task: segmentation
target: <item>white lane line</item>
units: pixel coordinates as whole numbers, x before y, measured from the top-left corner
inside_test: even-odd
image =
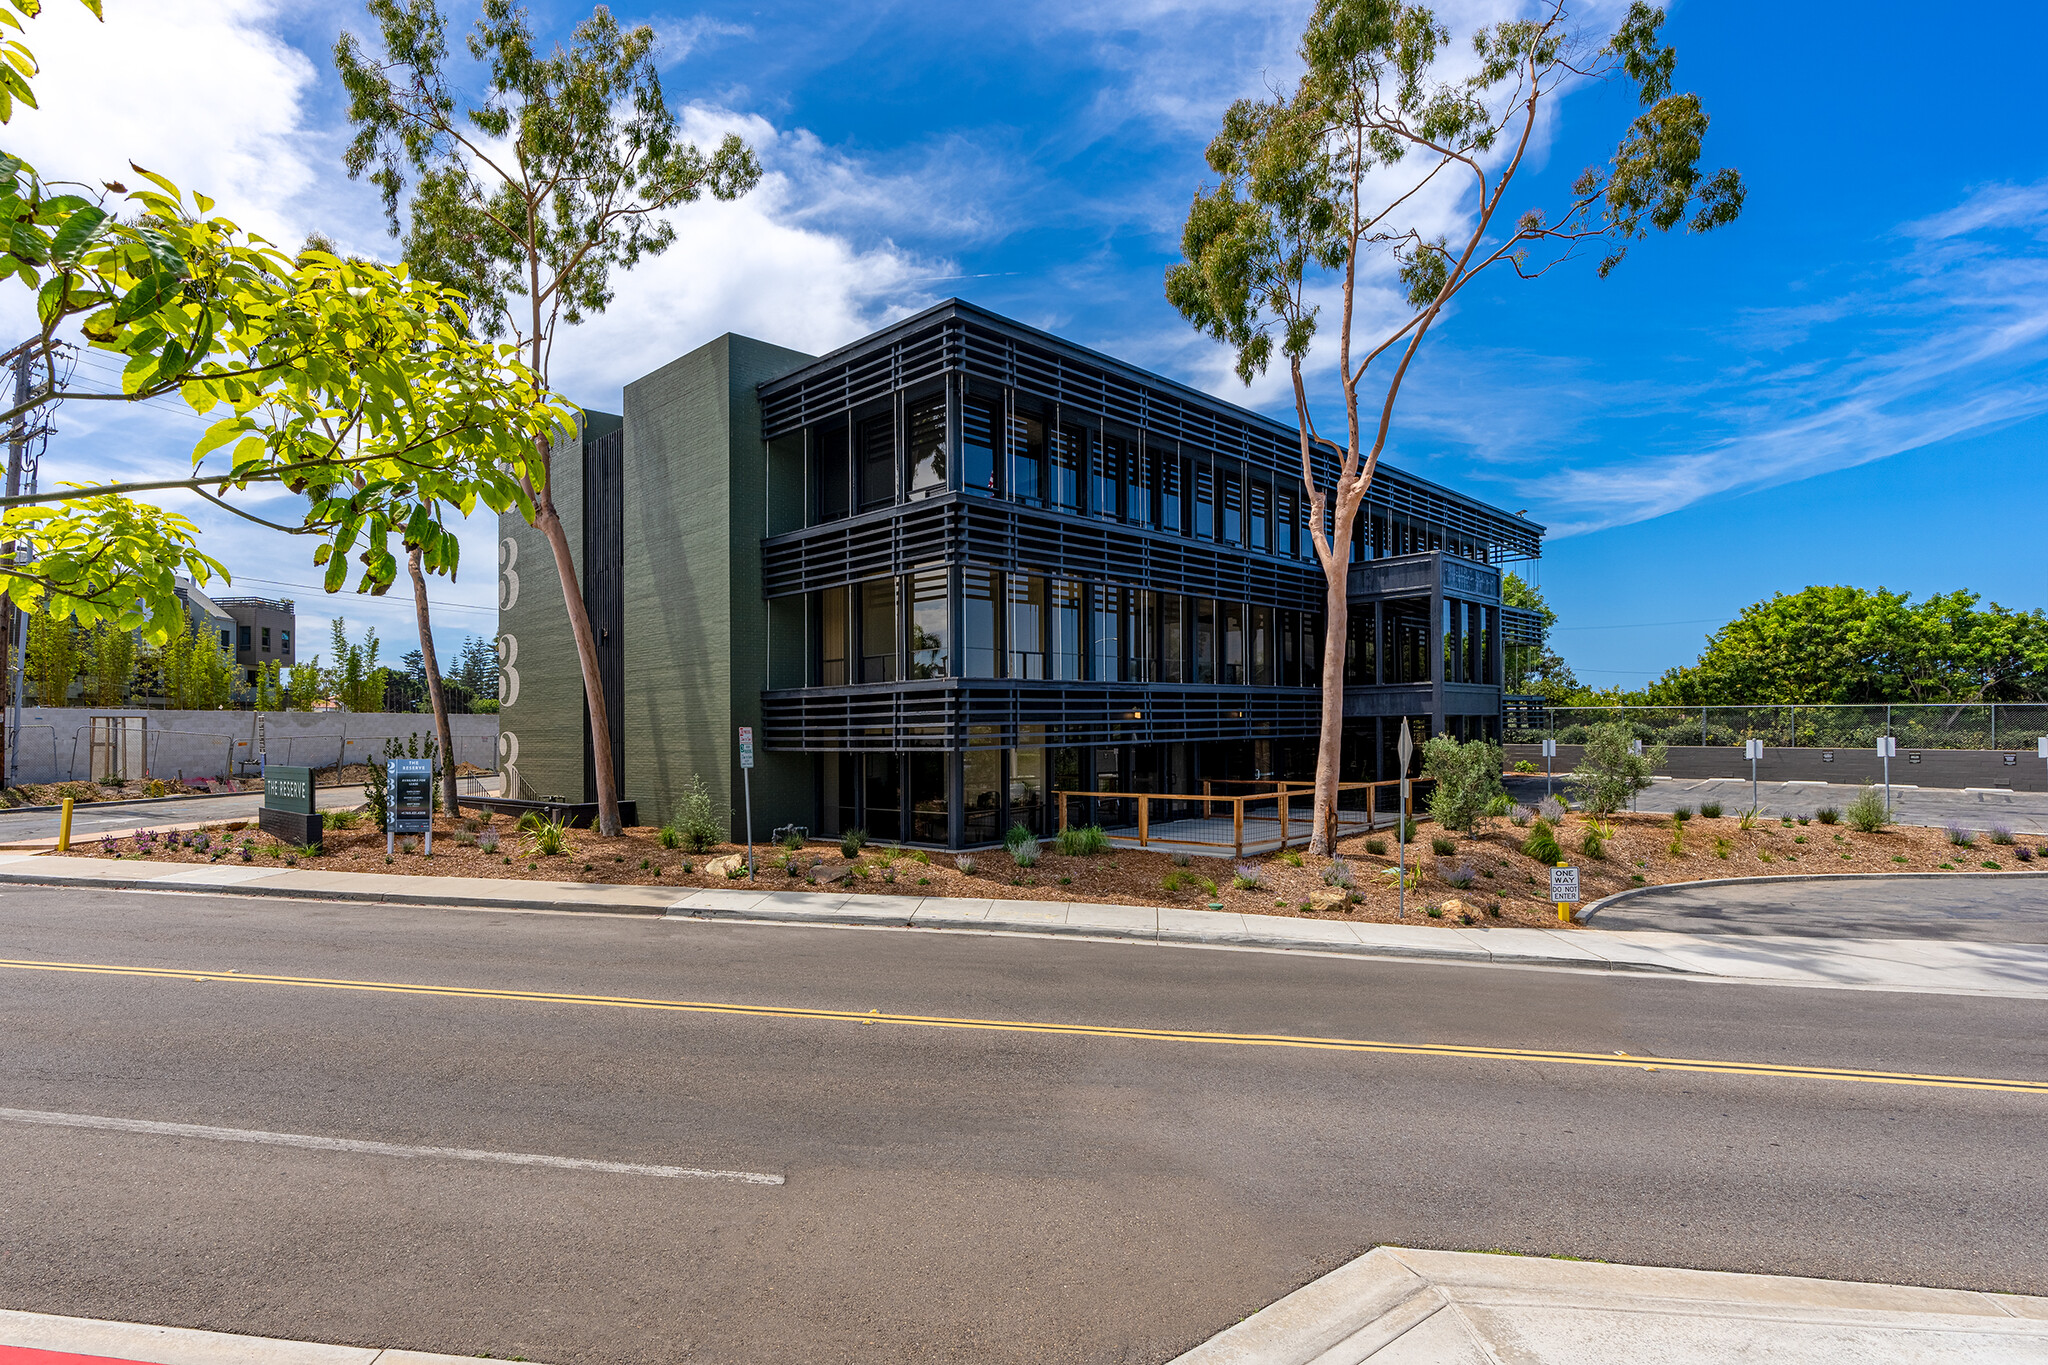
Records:
[[[380,1142],[112,1117],[0,1108],[0,1121],[63,1127],[107,1130],[390,1156],[441,1158],[657,1177],[723,1180],[756,1185],[783,1186],[784,1176],[752,1172],[610,1162],[548,1155],[394,1144]]]

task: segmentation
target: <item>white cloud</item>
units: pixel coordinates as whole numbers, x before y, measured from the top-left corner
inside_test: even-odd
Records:
[[[304,155],[300,114],[315,73],[313,63],[274,32],[281,0],[106,0],[104,25],[73,0],[51,0],[24,35],[43,68],[35,83],[39,110],[18,110],[4,132],[5,145],[51,178],[133,181],[130,160],[219,200],[220,210],[252,229],[292,246],[305,229],[288,207],[316,178]]]
[[[680,64],[697,51],[710,45],[721,37],[752,37],[753,29],[749,26],[725,22],[703,13],[683,19],[657,21],[653,25],[658,41],[656,56],[663,69]]]

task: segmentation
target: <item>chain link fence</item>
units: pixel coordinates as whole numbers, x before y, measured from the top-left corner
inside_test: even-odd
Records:
[[[1618,722],[1628,725],[1636,738],[1673,747],[1738,747],[1753,737],[1774,748],[1873,749],[1878,736],[1894,735],[1901,749],[1944,750],[2034,750],[2038,738],[2048,735],[2048,704],[1973,704],[1674,706],[1563,707],[1509,712],[1506,741],[1528,743],[1551,738],[1565,744],[1584,744],[1594,726]]]

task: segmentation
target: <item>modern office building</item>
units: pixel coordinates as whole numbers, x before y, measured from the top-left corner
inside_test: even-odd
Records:
[[[1045,827],[1051,791],[1194,792],[1204,779],[1313,775],[1326,588],[1308,540],[1294,428],[955,300],[818,359],[729,334],[626,386],[623,415],[587,414],[582,437],[557,453],[553,484],[594,622],[623,790],[649,822],[663,817],[693,775],[738,814],[750,791],[756,832],[791,823],[825,835],[859,825],[876,838],[961,847],[996,841],[1013,821]],[[1343,764],[1347,777],[1391,777],[1401,717],[1420,735],[1499,736],[1503,646],[1538,639],[1536,617],[1501,605],[1502,564],[1540,555],[1542,526],[1382,464],[1351,547]],[[594,764],[559,583],[546,542],[515,515],[501,521],[502,752],[523,794],[592,800]],[[738,728],[751,728],[758,765],[742,784]],[[1335,451],[1318,451],[1321,481],[1334,483]]]
[[[219,598],[215,604],[233,618],[235,629],[232,650],[246,683],[254,685],[260,668],[274,662],[289,666],[294,665],[295,603],[289,599],[264,599],[251,597]]]

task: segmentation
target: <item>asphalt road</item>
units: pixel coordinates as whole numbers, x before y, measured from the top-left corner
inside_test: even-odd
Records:
[[[1894,817],[1897,823],[1937,829],[1953,822],[1981,832],[2000,824],[2014,831],[2048,836],[2048,793],[1981,789],[1957,789],[1896,786],[1892,789]],[[1637,798],[1637,810],[1663,813],[1685,804],[1697,809],[1701,802],[1719,800],[1730,814],[1750,806],[1753,788],[1746,778],[1658,780]],[[1756,789],[1756,799],[1769,817],[1809,815],[1825,805],[1845,810],[1861,789],[1859,784],[1781,783],[1763,782]],[[1532,805],[1546,793],[1543,776],[1512,775],[1504,780],[1507,791],[1518,800]],[[1565,786],[1560,776],[1553,784],[1559,791]]]
[[[161,828],[172,825],[254,819],[262,803],[262,792],[255,793],[131,803],[117,802],[83,804],[74,806],[73,837],[79,839],[111,831],[121,833],[141,828]],[[0,811],[0,846],[58,837],[61,816],[60,811]],[[364,802],[362,785],[353,784],[316,790],[316,807],[321,810],[352,808]],[[465,778],[464,792],[495,790],[495,779]]]
[[[1998,875],[1963,877],[1889,877],[1862,875],[1853,879],[1770,882],[1746,885],[1680,885],[1631,895],[1613,906],[1596,910],[1588,922],[1602,929],[1650,929],[1702,933],[1860,938],[1931,938],[1992,943],[2048,944],[2048,878]]]
[[[1780,1075],[1716,1075],[1587,1064],[1616,1052],[2048,1081],[2048,1006],[2036,1001],[1739,986],[1659,978],[989,937],[11,888],[0,891],[0,959],[170,969],[169,978],[0,966],[0,1107],[407,1144],[779,1174],[781,1186],[339,1151],[0,1121],[0,1306],[281,1336],[554,1361],[1163,1361],[1374,1244],[1555,1253],[1646,1263],[2048,1292],[2048,1096]],[[1420,1055],[1032,1031],[1031,1022],[1577,1050],[1563,1065],[1507,1055]],[[990,1029],[646,1008],[651,1000],[1017,1021]],[[231,981],[228,973],[622,997],[608,1004]]]

